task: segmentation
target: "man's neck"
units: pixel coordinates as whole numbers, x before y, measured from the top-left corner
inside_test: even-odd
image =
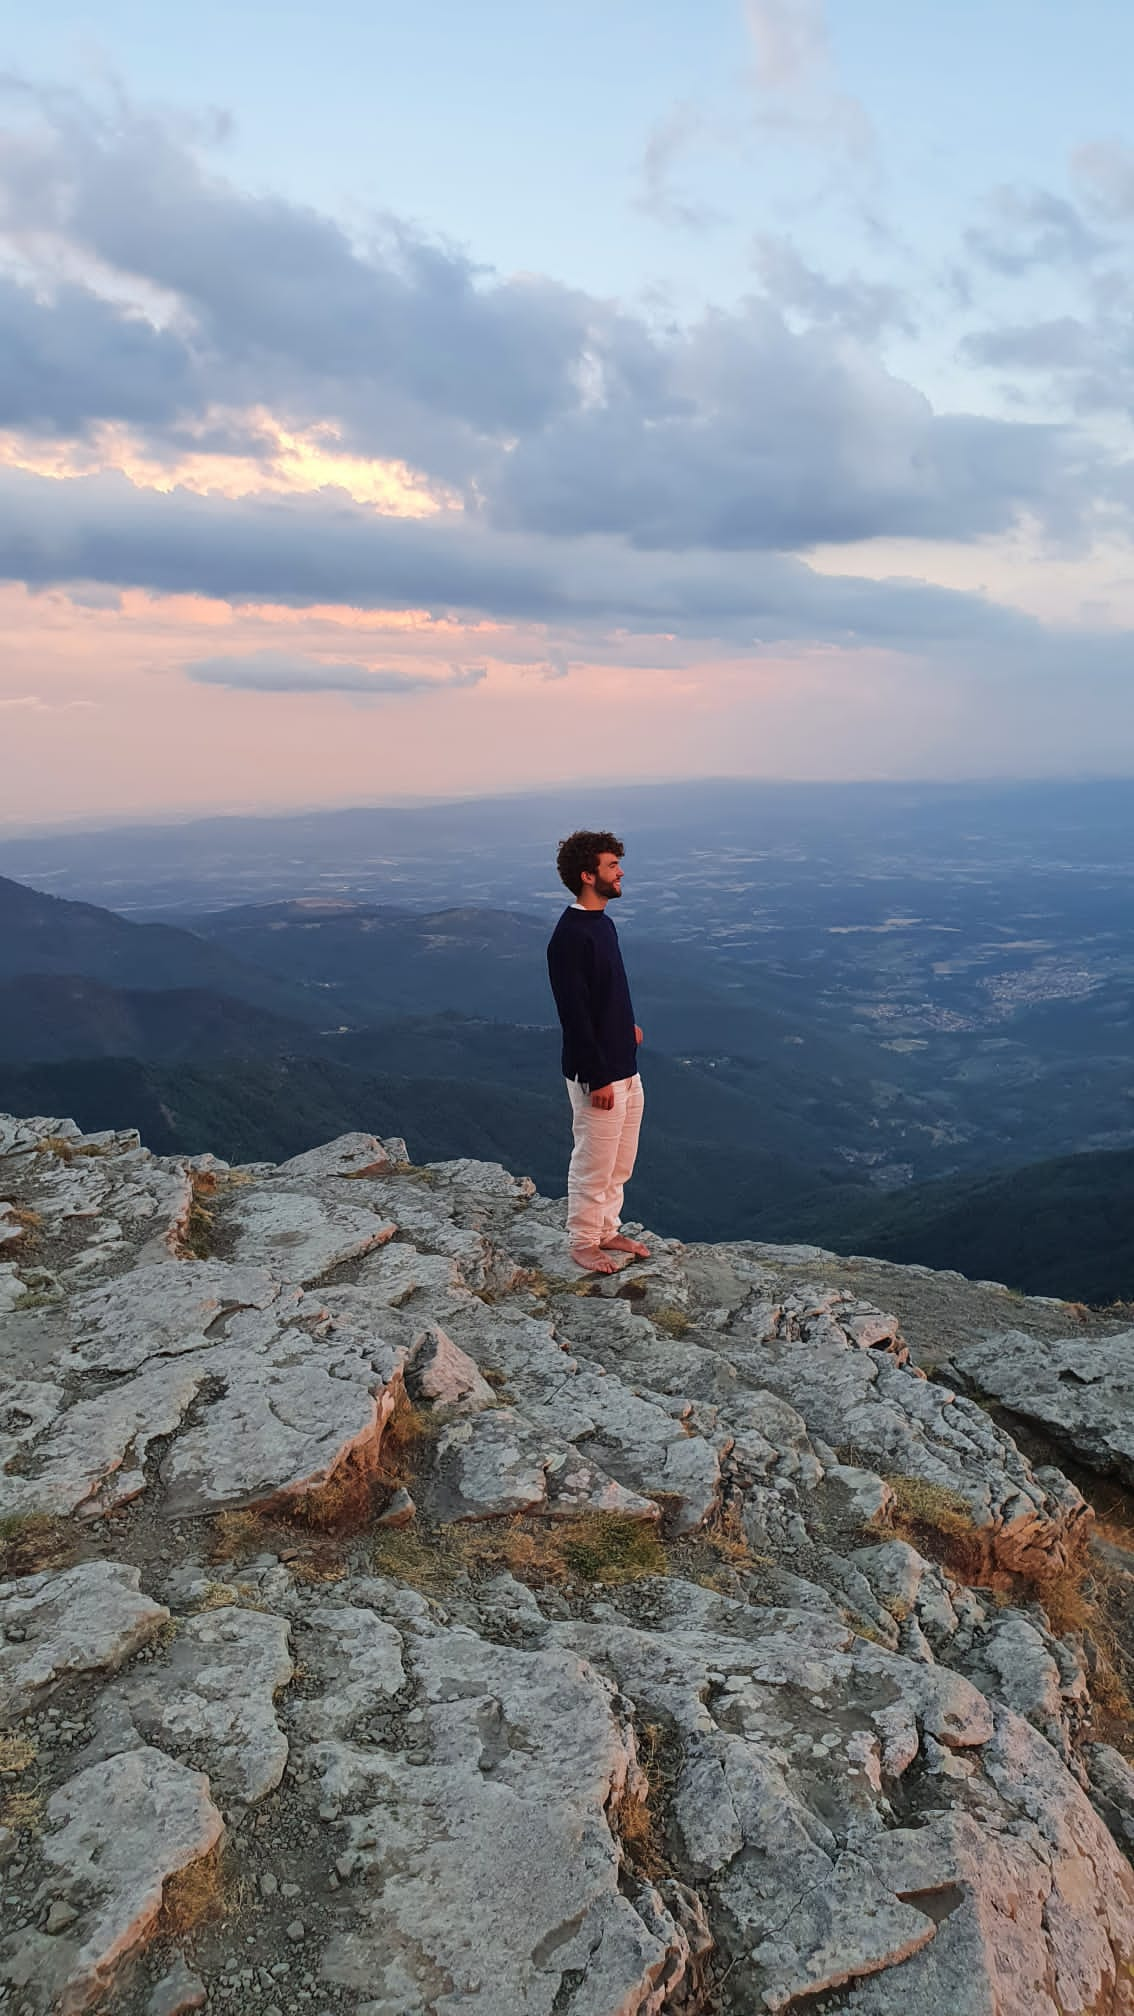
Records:
[[[584,888],[576,902],[572,907],[592,912],[604,912],[609,898],[597,896],[594,891]]]

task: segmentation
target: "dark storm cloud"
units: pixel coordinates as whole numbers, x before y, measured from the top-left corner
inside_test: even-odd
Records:
[[[163,592],[195,592],[239,602],[271,601],[300,606],[336,601],[360,607],[406,607],[619,630],[731,639],[743,646],[809,637],[916,648],[926,642],[1025,641],[1039,630],[1027,619],[984,599],[919,583],[826,576],[787,556],[700,552],[678,556],[643,552],[615,539],[582,538],[569,544],[537,536],[496,532],[458,515],[416,521],[382,517],[338,494],[238,500],[138,490],[119,474],[58,481],[0,467],[0,577],[39,586],[91,581]]]
[[[239,690],[278,693],[317,693],[340,692],[385,697],[435,690],[473,687],[485,680],[485,667],[454,667],[448,675],[424,676],[391,669],[377,669],[352,661],[315,659],[307,656],[266,650],[242,655],[213,656],[187,663],[183,669],[193,682]]]
[[[121,110],[108,122],[71,100],[53,100],[0,156],[0,215],[14,244],[44,232],[70,247],[72,271],[109,268],[166,305],[160,333],[74,284],[42,305],[9,289],[0,302],[0,356],[32,350],[60,364],[14,371],[8,396],[9,423],[76,430],[98,414],[135,418],[162,453],[185,438],[190,420],[214,424],[217,410],[267,406],[288,426],[334,420],[350,450],[397,458],[457,486],[488,528],[571,536],[613,534],[643,548],[757,550],[894,534],[968,539],[999,531],[1025,513],[1058,531],[1073,519],[1076,490],[1066,439],[1054,428],[935,414],[916,389],[886,371],[859,338],[902,307],[886,290],[778,265],[766,280],[821,325],[797,332],[767,295],[670,330],[542,278],[503,280],[387,218],[361,246],[331,220],[294,203],[240,192],[207,172],[192,137]],[[504,573],[509,563],[482,543],[477,561]],[[229,593],[253,592],[234,577]]]

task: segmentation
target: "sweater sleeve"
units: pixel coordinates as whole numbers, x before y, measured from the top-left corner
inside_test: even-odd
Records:
[[[547,952],[550,981],[566,1042],[578,1062],[578,1078],[590,1090],[601,1088],[611,1083],[610,1071],[595,1024],[592,989],[595,950],[585,937],[573,933],[553,937]]]

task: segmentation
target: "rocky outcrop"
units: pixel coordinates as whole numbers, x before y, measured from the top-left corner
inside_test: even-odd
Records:
[[[953,1355],[956,1376],[1052,1436],[1081,1462],[1134,1486],[1134,1330],[1100,1339],[1081,1336],[1042,1342],[1021,1331],[1006,1331],[970,1344]]]
[[[598,1283],[567,1277],[561,1207],[491,1164],[410,1165],[402,1143],[352,1135],[276,1168],[154,1158],[130,1134],[90,1137],[49,1119],[0,1122],[0,1197],[23,1236],[4,1242],[0,1306],[0,1538],[14,1565],[0,1585],[0,1989],[21,2016],[109,2005],[129,2016],[201,2007],[428,2016],[646,2016],[841,2010],[864,2016],[1134,2016],[1134,1806],[1116,1674],[1088,1617],[1043,1607],[1079,1575],[1088,1545],[1089,1507],[1058,1469],[1038,1467],[957,1384],[977,1346],[968,1335],[951,1384],[922,1376],[912,1284],[902,1325],[814,1249],[650,1243],[650,1258]]]

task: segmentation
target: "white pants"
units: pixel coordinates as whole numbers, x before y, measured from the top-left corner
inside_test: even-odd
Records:
[[[567,1081],[573,1116],[574,1147],[568,1171],[567,1229],[571,1247],[594,1247],[618,1233],[625,1185],[633,1172],[644,1105],[643,1081],[638,1075],[613,1084],[614,1104],[609,1111],[592,1106],[590,1094],[576,1081]]]

